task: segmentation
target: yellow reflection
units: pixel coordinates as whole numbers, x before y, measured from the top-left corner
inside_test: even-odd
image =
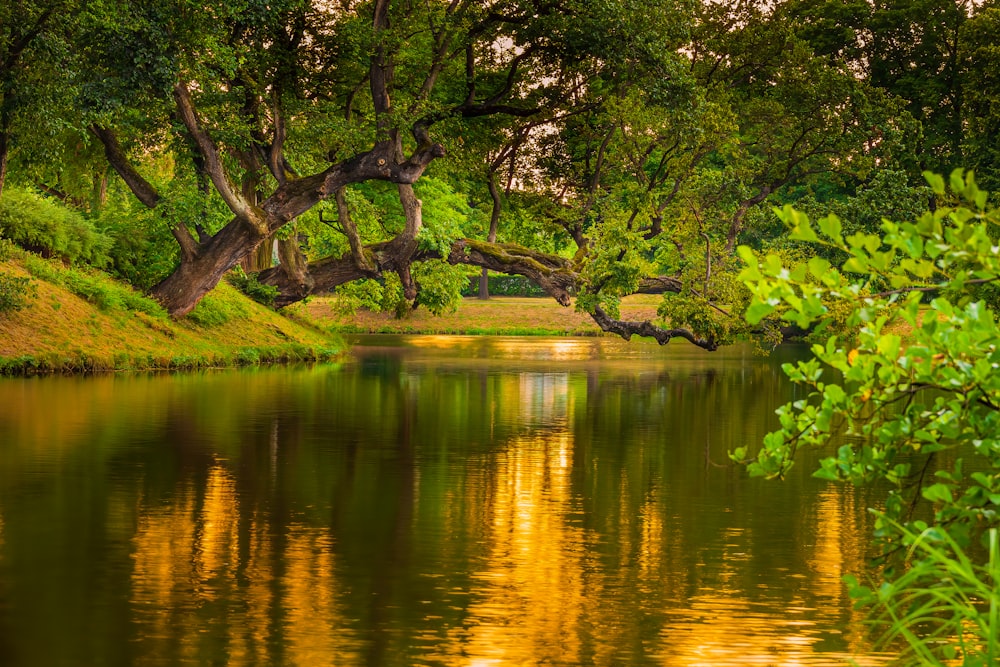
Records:
[[[271,611],[274,607],[273,581],[274,575],[273,564],[275,557],[271,536],[265,523],[257,521],[255,517],[250,521],[246,562],[245,590],[243,596],[246,602],[245,618],[229,626],[229,665],[254,665],[270,663],[267,648],[274,631],[271,619]],[[241,563],[234,563],[233,568],[238,567]]]
[[[489,549],[485,565],[475,576],[474,603],[469,610],[470,622],[449,632],[448,663],[483,666],[517,664],[572,664],[580,661],[580,628],[586,595],[583,566],[583,530],[567,524],[565,517],[573,512],[570,482],[572,442],[569,432],[564,430],[544,436],[515,440],[497,460],[490,516]]]
[[[280,643],[282,664],[307,666],[331,663],[332,655],[350,665],[357,661],[357,644],[345,631],[346,621],[340,608],[331,534],[327,528],[310,528],[296,523],[283,528],[283,549],[277,553],[269,526],[256,512],[241,515],[234,478],[220,463],[210,469],[202,493],[190,482],[177,490],[168,506],[141,514],[133,541],[132,604],[146,654],[151,657],[242,665],[272,664],[277,657],[269,653]],[[227,638],[222,645],[210,638],[211,645],[201,643],[206,634]]]
[[[414,336],[407,339],[407,343],[413,347],[430,348],[445,350],[464,348],[469,344],[470,336],[441,335],[427,334],[426,335]]]
[[[846,632],[847,650],[840,654],[818,647],[824,639],[822,627],[835,623],[822,609],[814,609],[817,604],[835,610],[844,609],[842,574],[862,567],[861,526],[856,525],[852,494],[839,493],[832,487],[820,494],[817,506],[805,508],[806,520],[817,529],[806,560],[816,573],[805,582],[812,590],[816,603],[798,594],[787,601],[785,617],[778,618],[765,611],[757,611],[759,597],[742,580],[750,554],[745,551],[752,542],[745,528],[730,527],[720,536],[722,551],[717,577],[709,584],[702,584],[696,594],[668,613],[671,619],[660,632],[662,653],[657,658],[658,663],[672,667],[734,667],[757,665],[781,666],[858,664],[862,667],[887,664],[891,656],[865,654],[870,648],[865,644],[860,612],[853,612],[849,625],[856,630]]]
[[[176,606],[184,607],[188,595],[181,583],[194,581],[193,562],[192,556],[196,550],[195,494],[193,484],[179,490],[173,504],[167,508],[140,516],[133,544],[132,596],[137,620],[143,627],[142,635],[155,644],[169,641],[176,633],[182,641],[190,641],[191,633],[185,632],[191,628],[174,628],[178,621],[185,625],[184,619],[176,619],[171,611]],[[150,647],[151,654],[157,652],[157,647]]]
[[[813,579],[813,586],[817,595],[829,598],[839,603],[845,593],[841,579],[844,573],[845,557],[842,543],[844,536],[855,532],[854,526],[845,529],[845,517],[841,507],[842,497],[831,487],[818,495],[817,501],[815,527],[816,532],[814,549],[808,563],[817,575]]]
[[[339,587],[337,583],[332,547],[333,541],[328,529],[295,525],[288,531],[285,554],[286,569],[283,581],[283,606],[286,611],[284,641],[286,645],[284,657],[286,663],[306,667],[324,664],[359,664],[358,643],[352,641],[343,630],[346,622],[338,599]]]
[[[686,608],[670,612],[677,619],[664,627],[661,633],[663,653],[655,657],[660,664],[671,667],[737,667],[757,665],[792,667],[855,664],[864,667],[887,664],[890,657],[866,656],[859,657],[848,653],[816,652],[820,637],[809,630],[815,630],[815,622],[804,620],[776,620],[772,615],[753,613],[751,600],[744,596],[723,590],[705,592],[692,598]]]
[[[864,612],[853,609],[846,599],[846,589],[843,579],[844,574],[863,572],[866,568],[862,536],[868,535],[868,529],[863,524],[864,509],[858,506],[856,495],[844,492],[831,484],[817,496],[815,518],[810,522],[815,531],[814,548],[808,563],[816,575],[810,579],[817,597],[830,599],[830,607],[851,609],[851,621],[845,634],[849,647],[854,651],[863,651],[866,644],[866,635],[863,622]]]
[[[592,359],[598,353],[597,344],[592,340],[579,338],[527,340],[523,338],[507,338],[499,337],[494,340],[492,346],[495,353],[504,358],[519,359],[542,359],[554,361],[568,361]]]
[[[238,545],[238,511],[234,479],[220,466],[215,466],[210,471],[206,486],[203,508],[200,519],[200,529],[196,543],[196,560],[199,570],[198,574],[200,579],[209,579],[239,560]]]

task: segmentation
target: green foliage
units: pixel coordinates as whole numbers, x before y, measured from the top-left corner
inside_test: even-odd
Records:
[[[143,291],[147,291],[166,277],[178,262],[179,251],[168,224],[160,218],[158,213],[130,199],[114,198],[101,210],[96,222],[104,234],[114,240],[109,252],[110,262],[108,269],[112,274]]]
[[[752,327],[739,315],[746,307],[750,294],[731,267],[727,266],[726,255],[721,248],[715,248],[711,255],[714,261],[710,266],[705,260],[708,254],[684,263],[681,273],[683,288],[680,294],[665,293],[657,311],[659,316],[668,322],[681,324],[700,336],[714,341],[720,345],[727,345],[756,334],[753,340],[764,347],[772,347],[781,341],[780,332],[774,326]]]
[[[576,309],[585,312],[592,312],[599,306],[614,318],[618,318],[620,297],[636,292],[641,278],[653,272],[646,257],[647,243],[639,232],[628,225],[627,220],[621,212],[608,209],[606,218],[598,225],[591,228],[591,242],[582,274],[586,286],[577,297]]]
[[[468,283],[468,272],[465,267],[448,265],[445,261],[433,260],[413,264],[413,276],[418,286],[417,304],[426,307],[432,314],[439,315],[457,310],[462,298],[461,294],[462,288]]]
[[[0,313],[17,311],[26,307],[35,293],[34,285],[30,279],[11,275],[6,272],[0,272]]]
[[[443,257],[448,256],[452,242],[462,236],[470,217],[471,211],[466,198],[452,189],[447,183],[437,179],[427,177],[420,180],[414,191],[423,202],[422,211],[423,225],[418,235],[421,248],[436,252]]]
[[[16,245],[8,239],[0,238],[0,262],[6,261],[19,254],[20,252]]]
[[[338,313],[352,315],[359,309],[364,309],[373,312],[383,312],[386,301],[385,289],[382,282],[371,279],[365,279],[342,284],[334,290],[338,297],[334,304],[334,308]]]
[[[997,100],[997,92],[1000,88],[1000,7],[995,5],[983,7],[979,13],[963,23],[960,34],[961,60],[965,65],[961,91],[963,118],[962,154],[966,164],[975,169],[984,185],[994,191],[1000,189],[1000,150],[996,138],[1000,132],[1000,105]]]
[[[61,262],[54,260],[47,260],[32,254],[27,254],[23,261],[25,268],[35,277],[55,285],[64,286],[72,292],[105,311],[120,310],[141,312],[156,317],[165,318],[166,314],[162,307],[154,300],[137,293],[133,290],[116,282],[101,272],[83,267],[71,268],[63,266]]]
[[[858,607],[870,607],[875,610],[870,622],[880,634],[877,648],[897,651],[901,640],[906,648],[898,657],[900,662],[942,667],[960,660],[966,667],[988,667],[1000,660],[1000,571],[1000,535],[995,527],[985,532],[986,563],[977,562],[979,554],[963,548],[943,527],[923,527],[919,531],[894,523],[893,528],[901,535],[906,546],[906,569],[900,577],[876,587],[864,586],[852,574],[845,577],[851,596]]]
[[[768,435],[754,456],[743,446],[732,457],[747,462],[751,474],[782,478],[794,463],[798,451],[806,447],[834,452],[821,461],[816,477],[856,484],[882,482],[891,486],[876,522],[876,536],[887,554],[897,553],[929,528],[910,513],[913,504],[922,499],[933,505],[932,543],[967,550],[1000,522],[1000,331],[995,311],[976,296],[980,286],[1000,281],[1000,260],[992,239],[1000,222],[1000,210],[987,208],[987,194],[979,189],[972,174],[955,171],[948,180],[929,173],[926,180],[942,204],[910,223],[883,222],[882,235],[859,232],[845,235],[840,219],[831,215],[812,223],[807,216],[789,207],[778,212],[796,239],[836,250],[844,258],[838,267],[820,256],[795,267],[785,267],[777,255],[758,258],[748,247],[739,248],[747,265],[740,276],[755,295],[745,315],[753,323],[775,316],[803,327],[826,321],[837,305],[851,309],[848,323],[858,328],[856,340],[831,336],[812,347],[812,359],[783,367],[792,381],[805,389],[804,397],[779,409],[780,429]],[[934,473],[933,484],[924,470],[944,451],[955,463]],[[938,591],[951,604],[974,616],[967,599]],[[884,574],[890,582],[907,569],[891,560]],[[877,604],[896,605],[903,594],[891,592]],[[961,461],[968,455],[978,459],[967,474]],[[985,637],[1000,633],[991,615]],[[925,295],[935,297],[926,308]]]
[[[185,318],[197,325],[208,328],[224,325],[231,320],[248,318],[250,314],[245,305],[237,300],[229,299],[215,291],[205,296],[191,312]]]
[[[547,296],[541,288],[522,276],[512,276],[490,273],[488,277],[488,291],[491,296],[540,297]],[[479,291],[479,275],[468,277],[462,289],[462,296],[477,296]]]
[[[56,256],[70,263],[86,263],[100,268],[109,262],[108,253],[113,241],[97,230],[92,223],[77,212],[27,189],[7,187],[0,198],[0,234],[24,248],[50,256]]]
[[[271,285],[261,284],[253,274],[249,276],[240,268],[238,267],[228,274],[228,280],[232,284],[244,294],[255,301],[267,306],[273,306],[279,293],[279,289]]]

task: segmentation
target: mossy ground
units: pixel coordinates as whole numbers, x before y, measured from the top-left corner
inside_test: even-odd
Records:
[[[33,290],[24,309],[0,313],[0,374],[187,368],[242,365],[269,362],[326,359],[338,355],[344,347],[339,337],[304,319],[306,313],[278,313],[252,301],[224,282],[189,316],[179,321],[172,320],[154,303],[98,272],[63,267],[57,262],[41,260],[36,256],[25,254],[0,264],[0,270],[12,276],[32,276]]]
[[[425,309],[418,308],[402,319],[396,319],[392,313],[376,313],[360,310],[352,314],[346,314],[340,311],[335,297],[314,298],[296,309],[334,331],[349,333],[410,333],[455,334],[534,335],[601,335],[601,331],[588,314],[578,312],[572,307],[563,307],[550,298],[494,297],[484,301],[474,297],[465,298],[456,312],[436,317]],[[656,309],[662,297],[657,295],[634,295],[623,300],[621,311],[623,318],[638,320],[657,320]]]

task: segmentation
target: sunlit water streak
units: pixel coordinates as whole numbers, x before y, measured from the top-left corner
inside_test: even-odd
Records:
[[[876,664],[840,577],[864,566],[866,537],[865,500],[855,491],[818,482],[804,465],[784,484],[755,481],[727,461],[726,450],[759,439],[773,424],[772,409],[792,396],[776,364],[736,347],[711,356],[689,347],[660,347],[600,339],[361,338],[355,361],[343,366],[174,375],[0,381],[0,664],[455,665],[809,665]]]

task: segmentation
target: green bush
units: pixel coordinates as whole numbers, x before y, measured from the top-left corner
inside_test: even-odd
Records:
[[[200,300],[195,308],[187,315],[186,319],[198,325],[205,327],[213,327],[222,325],[234,319],[244,319],[251,316],[245,301],[217,289],[207,294]]]
[[[44,259],[35,255],[28,253],[23,261],[25,268],[36,278],[63,287],[105,311],[114,310],[138,311],[154,317],[166,318],[166,312],[156,301],[137,293],[128,287],[117,283],[105,274],[91,269],[65,267],[58,261]]]
[[[14,257],[18,250],[17,246],[13,242],[8,239],[0,238],[0,262],[6,261]]]
[[[461,288],[468,283],[465,267],[453,266],[439,260],[432,260],[413,264],[413,277],[419,287],[417,303],[426,308],[434,315],[439,315],[456,311],[461,299]]]
[[[168,222],[157,217],[157,213],[132,200],[124,198],[120,201],[112,199],[102,211],[96,223],[104,234],[114,241],[109,253],[110,259],[108,270],[113,275],[142,291],[147,291],[171,273],[178,261],[179,247],[170,231]]]
[[[269,307],[273,306],[279,293],[278,288],[273,286],[260,283],[255,275],[247,275],[241,268],[237,267],[236,269],[228,274],[228,281],[244,294],[253,300]]]
[[[20,310],[27,306],[30,298],[35,292],[33,284],[29,278],[17,277],[4,272],[0,272],[0,313]]]
[[[972,173],[955,170],[948,179],[926,172],[937,205],[909,222],[882,221],[882,233],[852,232],[833,214],[814,220],[789,206],[775,212],[789,226],[790,238],[829,251],[836,264],[819,255],[798,266],[787,266],[780,254],[759,254],[745,245],[737,249],[746,266],[740,276],[754,295],[745,316],[753,326],[768,318],[806,328],[837,322],[842,310],[850,313],[845,325],[856,329],[852,337],[825,333],[826,341],[812,345],[812,358],[782,367],[796,387],[796,399],[776,410],[780,427],[766,436],[756,452],[740,446],[730,456],[747,464],[751,475],[782,478],[808,448],[822,452],[815,478],[878,488],[873,537],[882,565],[869,587],[847,578],[853,598],[873,612],[872,620],[890,649],[905,641],[899,664],[987,666],[999,664],[1000,652],[1000,481],[1000,326],[996,311],[981,299],[980,286],[1000,283],[1000,259],[995,246],[1000,209],[989,205],[989,194],[979,188]]]
[[[57,257],[69,263],[85,263],[99,267],[107,265],[110,259],[108,253],[113,243],[112,239],[98,231],[93,224],[77,212],[30,190],[8,187],[0,198],[0,234],[26,249],[35,251],[47,257]]]
[[[547,296],[544,290],[523,276],[496,274],[491,273],[488,278],[488,288],[490,296],[543,297]],[[462,290],[462,296],[477,296],[479,292],[479,276],[477,275],[469,278]]]

